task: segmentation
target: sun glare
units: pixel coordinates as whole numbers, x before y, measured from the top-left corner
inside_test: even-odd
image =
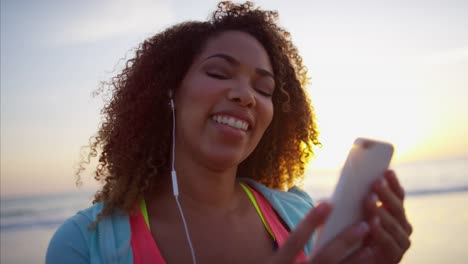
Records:
[[[337,81],[317,78],[315,84],[312,95],[318,121],[320,133],[319,137],[324,147],[316,149],[316,157],[311,167],[335,169],[342,165],[355,138],[363,137],[386,141],[392,143],[395,148],[394,162],[398,162],[417,158],[417,151],[428,139],[429,134],[427,132],[431,123],[428,119],[427,114],[421,111],[419,106],[423,103],[423,98],[418,95],[420,88],[417,83],[408,79],[396,78],[391,81],[381,82],[378,78],[362,81],[357,79]]]

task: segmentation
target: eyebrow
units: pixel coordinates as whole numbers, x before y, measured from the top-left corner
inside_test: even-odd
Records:
[[[216,54],[215,54],[208,57],[203,61],[205,61],[211,58],[215,58],[216,57],[221,58],[225,60],[232,65],[237,66],[241,65],[240,64],[240,62],[238,60],[231,56],[226,54],[220,53]],[[263,76],[270,77],[273,79],[274,79],[274,75],[270,72],[267,70],[259,68],[257,68],[255,69],[257,73]]]

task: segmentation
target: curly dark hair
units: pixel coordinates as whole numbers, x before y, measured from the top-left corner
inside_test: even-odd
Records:
[[[96,135],[90,139],[88,158],[83,160],[77,173],[78,177],[90,159],[99,155],[99,161],[95,173],[95,179],[103,184],[102,189],[95,194],[94,202],[101,202],[105,205],[99,219],[112,213],[117,208],[125,212],[131,212],[137,203],[147,191],[152,189],[161,177],[166,177],[169,173],[170,149],[172,122],[169,104],[169,89],[176,91],[195,57],[201,52],[208,40],[225,31],[232,30],[241,31],[249,34],[258,40],[266,50],[272,65],[276,87],[273,97],[274,114],[273,119],[255,150],[238,167],[238,176],[251,178],[272,188],[286,189],[296,184],[302,180],[306,162],[313,154],[313,145],[319,144],[315,118],[311,103],[305,91],[307,81],[307,71],[297,50],[291,41],[289,33],[277,25],[278,13],[274,11],[262,11],[249,2],[237,5],[230,2],[220,2],[217,9],[207,22],[188,22],[179,24],[167,29],[144,41],[138,48],[134,57],[127,61],[123,70],[103,86],[99,92],[108,92],[110,96],[101,112],[102,122]]]

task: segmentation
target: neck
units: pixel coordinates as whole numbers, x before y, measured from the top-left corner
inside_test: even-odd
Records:
[[[195,207],[199,209],[222,210],[230,210],[235,208],[239,203],[242,190],[236,180],[237,166],[222,170],[216,169],[212,169],[199,163],[195,160],[191,158],[181,157],[183,155],[178,155],[175,166],[177,175],[177,180],[179,192],[179,199],[184,203],[191,207]],[[157,185],[157,190],[152,191],[153,195],[162,196],[172,199],[173,194],[172,179],[169,171]]]
[[[178,166],[176,170],[179,188],[179,197],[183,200],[192,203],[198,207],[202,206],[202,207],[215,209],[216,208],[230,208],[238,195],[239,186],[236,183],[236,169],[230,169],[222,172],[209,170],[201,168],[195,168],[191,166],[186,167],[182,166]]]

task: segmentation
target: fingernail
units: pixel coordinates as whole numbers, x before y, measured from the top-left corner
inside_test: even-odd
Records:
[[[363,236],[365,234],[369,231],[369,226],[366,222],[362,222],[356,227],[355,232],[355,234],[358,236]]]

